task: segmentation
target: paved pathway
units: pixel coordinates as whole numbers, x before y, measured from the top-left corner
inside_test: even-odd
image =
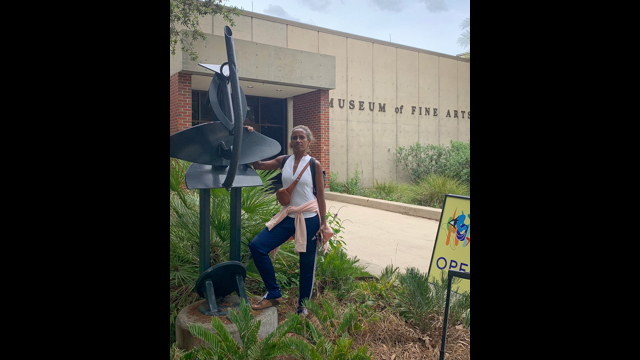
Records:
[[[428,272],[439,221],[367,207],[331,200],[326,200],[327,210],[332,213],[338,212],[338,216],[343,222],[344,230],[341,234],[346,242],[346,249],[349,256],[356,256],[360,260],[359,264],[366,265],[369,272],[373,274],[378,274],[390,263],[404,273],[406,267],[415,266],[422,272]]]

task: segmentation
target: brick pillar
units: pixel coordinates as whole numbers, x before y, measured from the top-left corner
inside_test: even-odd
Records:
[[[330,152],[329,148],[330,144],[329,137],[329,90],[318,90],[293,97],[293,128],[297,125],[305,125],[310,129],[316,141],[310,146],[310,155],[320,161],[326,174],[327,179],[326,188],[329,188],[330,176],[330,160],[329,156]]]
[[[170,135],[190,127],[192,123],[192,100],[191,79],[191,75],[180,72],[170,76]]]

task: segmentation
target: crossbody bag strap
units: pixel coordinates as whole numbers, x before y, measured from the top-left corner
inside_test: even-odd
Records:
[[[291,194],[293,190],[301,178],[301,177],[309,166],[310,165],[310,161],[309,160],[297,178],[287,189],[287,191]]]

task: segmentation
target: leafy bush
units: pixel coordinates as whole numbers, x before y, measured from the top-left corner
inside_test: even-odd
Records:
[[[372,188],[364,188],[362,191],[362,196],[389,201],[402,202],[408,203],[411,198],[411,184],[400,183],[392,181],[384,181],[380,182],[374,179],[374,184]]]
[[[451,141],[451,146],[448,161],[444,164],[444,174],[452,178],[460,181],[470,187],[470,141],[466,143],[458,141]]]
[[[346,243],[344,240],[344,237],[342,233],[344,230],[344,226],[341,224],[345,221],[337,217],[340,209],[334,213],[328,210],[326,216],[326,220],[328,224],[331,228],[334,234],[328,241],[330,250],[338,247],[344,248]]]
[[[396,162],[406,170],[414,183],[430,175],[443,175],[460,181],[470,187],[470,141],[466,143],[450,140],[450,146],[442,146],[429,144],[424,146],[419,143],[412,144],[407,148],[401,146],[396,149]]]
[[[381,274],[358,282],[356,284],[355,290],[350,294],[350,298],[357,302],[376,309],[377,310],[382,310],[392,303],[399,276],[398,271],[399,267],[395,267],[391,264],[385,267]]]
[[[428,175],[411,188],[410,202],[417,205],[438,208],[442,209],[446,193],[466,196],[470,195],[468,187],[463,183],[458,180],[442,175]]]
[[[358,277],[371,275],[363,269],[367,267],[357,264],[360,260],[356,257],[350,258],[340,245],[338,247],[328,250],[324,258],[318,260],[316,271],[316,277],[318,285],[324,290],[337,291],[337,296],[342,297],[346,296],[351,290],[354,285],[354,280]]]
[[[442,271],[440,280],[429,283],[426,273],[422,273],[416,268],[411,267],[406,269],[406,273],[399,277],[400,287],[396,293],[397,297],[395,302],[401,316],[415,325],[424,331],[428,331],[442,321],[446,303],[446,296],[448,281],[446,272]],[[450,316],[449,325],[454,326],[459,322],[463,315],[470,307],[470,294],[466,293],[454,295],[452,292],[449,316]],[[452,285],[452,291],[456,291],[453,285],[460,282],[461,278],[454,278]]]
[[[330,180],[331,178],[329,189],[332,192],[342,192],[344,188],[343,185],[345,183],[340,182],[338,179],[338,174],[335,172],[331,172],[330,175]]]
[[[447,157],[447,152],[445,148],[437,145],[429,144],[425,146],[417,142],[413,145],[411,145],[407,148],[401,146],[396,149],[396,162],[398,163],[407,171],[413,182],[416,182],[420,179],[425,177],[430,174],[439,173],[441,168],[441,164]]]
[[[356,164],[355,171],[353,177],[350,177],[348,173],[345,183],[338,180],[338,174],[334,172],[331,172],[330,191],[344,193],[352,195],[361,195],[362,191],[362,187],[360,177],[360,172],[358,168],[358,164]]]
[[[364,320],[357,308],[350,304],[343,312],[338,304],[321,299],[321,305],[307,299],[302,303],[317,320],[317,326],[306,317],[293,328],[292,332],[301,336],[304,340],[298,338],[290,337],[284,339],[285,344],[293,350],[293,354],[300,356],[304,359],[315,359],[320,360],[331,359],[370,360],[366,345],[352,351],[351,346],[353,341],[349,336],[361,329],[361,324]]]

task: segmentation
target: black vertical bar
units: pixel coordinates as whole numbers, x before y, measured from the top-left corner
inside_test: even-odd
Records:
[[[445,311],[443,323],[443,331],[441,344],[440,355],[439,359],[443,360],[445,355],[445,347],[446,335],[448,323],[449,308],[450,302],[450,297],[452,282],[453,277],[458,277],[470,280],[470,272],[466,272],[454,270],[448,270],[448,284],[446,298]]]
[[[238,187],[236,188],[231,188],[230,209],[231,207],[230,222],[230,250],[229,257],[231,261],[240,261],[241,257],[241,253],[240,249],[241,243],[240,241],[241,237],[241,210],[242,188]]]
[[[211,267],[210,252],[210,189],[200,189],[199,196],[200,209],[199,214],[199,273],[200,275],[206,270]]]
[[[443,331],[441,344],[440,355],[439,359],[444,360],[445,352],[445,346],[446,336],[448,321],[449,310],[450,296],[452,281],[453,275],[449,272],[448,280],[448,284],[446,296],[445,312],[444,316],[443,325]]]
[[[231,188],[236,175],[241,149],[243,129],[243,121],[242,106],[239,80],[237,72],[237,65],[235,55],[234,41],[230,27],[224,26],[225,41],[228,61],[229,75],[228,77],[231,89],[232,105],[234,115],[233,132],[233,151],[226,177],[222,185],[228,190]]]

